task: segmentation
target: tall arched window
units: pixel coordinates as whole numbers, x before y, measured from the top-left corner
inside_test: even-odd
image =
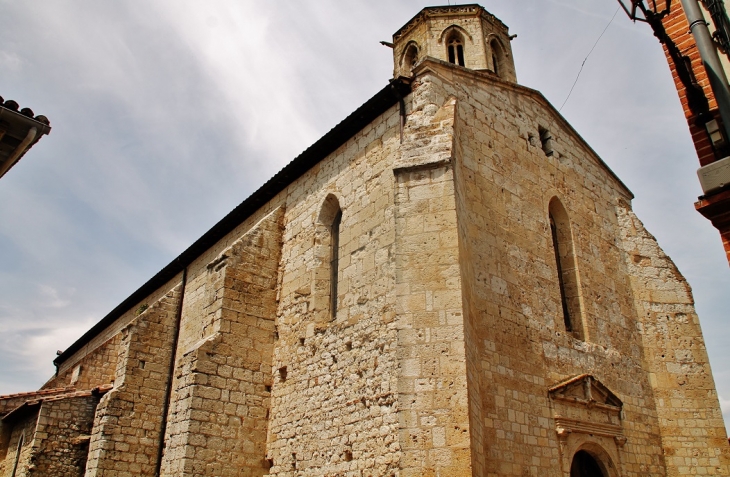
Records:
[[[570,221],[566,211],[562,204],[557,198],[553,198],[549,205],[549,217],[552,241],[557,270],[565,329],[576,338],[584,340],[581,304],[581,295],[578,271],[576,265]]]
[[[338,199],[330,193],[325,200],[319,215],[317,237],[319,244],[318,256],[320,265],[315,273],[315,290],[318,295],[318,301],[322,304],[316,308],[322,311],[328,308],[329,319],[334,320],[337,313],[340,252],[340,237],[342,217],[342,212]]]
[[[449,35],[446,42],[448,61],[453,64],[457,64],[460,66],[465,66],[464,55],[464,42],[462,37],[457,31],[452,31]]]

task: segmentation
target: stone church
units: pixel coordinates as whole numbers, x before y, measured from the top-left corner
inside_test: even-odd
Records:
[[[57,373],[38,391],[0,397],[0,476],[269,476],[387,477],[542,476],[600,477],[730,475],[730,450],[690,287],[631,209],[632,193],[539,92],[517,84],[508,28],[479,5],[426,7],[393,35],[394,79],[243,202],[55,359]]]

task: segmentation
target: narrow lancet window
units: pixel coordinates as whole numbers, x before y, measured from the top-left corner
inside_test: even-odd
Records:
[[[342,211],[338,210],[334,218],[331,228],[331,249],[330,272],[330,310],[332,319],[336,319],[338,300],[338,286],[339,264],[339,248],[340,230],[342,215]]]
[[[550,223],[553,245],[557,267],[558,278],[561,297],[563,315],[565,327],[568,332],[573,332],[569,308],[568,307],[561,263],[560,250],[557,229],[554,218],[550,213]]]
[[[318,218],[316,238],[317,246],[315,253],[318,259],[318,264],[313,275],[315,296],[314,307],[318,319],[322,322],[331,321],[336,318],[338,306],[340,259],[342,218],[343,214],[337,198],[334,194],[329,194],[324,201]]]
[[[570,222],[566,211],[558,199],[554,198],[550,203],[549,216],[550,226],[560,292],[563,318],[566,331],[570,333],[577,339],[584,339],[580,289],[578,271],[576,266]]]
[[[501,76],[503,68],[502,68],[504,60],[504,53],[502,48],[499,42],[495,39],[489,43],[492,55],[492,70],[496,75]]]

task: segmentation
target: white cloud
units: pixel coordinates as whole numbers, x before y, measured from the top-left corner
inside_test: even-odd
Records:
[[[45,299],[40,306],[48,308],[64,308],[71,304],[71,300],[61,297],[62,292],[51,286],[45,285],[40,285],[40,290],[41,294]],[[73,293],[73,288],[68,292]]]
[[[16,53],[0,50],[0,69],[16,72],[20,70],[21,66],[21,59]]]

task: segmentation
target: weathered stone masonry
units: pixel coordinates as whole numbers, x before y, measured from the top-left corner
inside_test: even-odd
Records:
[[[39,392],[0,397],[0,475],[129,476],[515,476],[627,476],[730,475],[730,451],[689,286],[630,209],[631,193],[539,92],[517,85],[506,26],[476,5],[426,8],[394,35],[395,80],[285,168],[55,360],[59,371]],[[556,251],[550,219],[561,231]],[[449,49],[459,46],[463,55],[450,62]]]

